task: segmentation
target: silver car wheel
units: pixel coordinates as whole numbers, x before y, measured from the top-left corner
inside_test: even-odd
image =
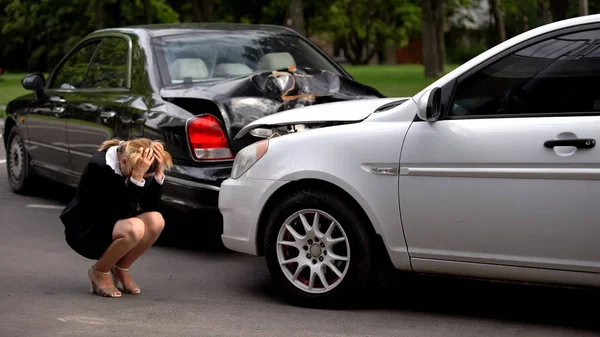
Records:
[[[350,260],[350,246],[348,238],[339,222],[330,215],[322,211],[313,209],[307,209],[296,212],[289,217],[280,228],[277,238],[277,256],[280,267],[283,273],[292,284],[302,291],[313,294],[325,293],[334,289],[342,282],[348,271]]]

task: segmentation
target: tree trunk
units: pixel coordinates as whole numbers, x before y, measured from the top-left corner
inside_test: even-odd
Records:
[[[203,17],[204,22],[211,22],[212,20],[212,15],[214,10],[215,4],[215,0],[201,0],[201,5]]]
[[[212,17],[212,11],[213,13],[215,3],[214,0],[192,0],[192,16],[194,22],[210,22]]]
[[[438,0],[436,4],[435,13],[436,27],[435,25],[436,33],[437,62],[439,75],[444,73],[446,60],[445,43],[445,31],[444,27],[445,13],[445,1]]]
[[[543,0],[541,1],[542,15],[542,20],[544,24],[548,24],[552,22],[552,13],[550,8],[550,4],[549,0]]]
[[[552,15],[552,17],[554,21],[558,21],[563,20],[567,18],[567,13],[569,4],[569,0],[550,0],[550,8]]]
[[[103,29],[105,26],[104,13],[105,8],[104,4],[104,0],[96,0],[96,4],[95,23],[95,28],[96,30]]]
[[[421,0],[422,16],[422,27],[421,31],[423,52],[424,72],[424,76],[427,78],[438,78],[438,49],[436,29],[436,23],[432,4],[438,0]]]
[[[304,9],[303,0],[291,0],[288,8],[287,19],[287,23],[286,21],[287,26],[293,29],[303,35],[305,34]]]
[[[121,9],[122,2],[117,1],[113,3],[108,2],[104,2],[105,9],[108,15],[109,14],[108,18],[113,19],[109,21],[110,23],[107,22],[107,17],[104,17],[104,28],[118,27],[122,26],[122,7]]]
[[[203,20],[202,13],[200,5],[200,0],[193,0],[191,1],[192,5],[192,13],[193,21],[196,22],[202,22]]]
[[[588,0],[579,0],[580,16],[583,16],[588,15],[589,12],[588,7]]]
[[[502,0],[489,0],[490,9],[494,17],[497,33],[498,43],[503,43],[506,39],[506,32],[504,24],[503,11],[502,4]]]
[[[151,0],[144,0],[143,4],[144,8],[145,18],[145,22],[148,24],[152,24],[153,20],[153,16],[152,5]]]

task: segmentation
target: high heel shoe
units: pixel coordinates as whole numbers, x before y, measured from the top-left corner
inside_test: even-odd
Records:
[[[119,283],[121,287],[124,292],[130,294],[139,294],[141,291],[140,287],[134,282],[128,283],[130,284],[125,285],[122,280],[119,276],[117,272],[118,269],[121,272],[129,272],[129,269],[119,267],[115,265],[111,270],[113,277],[113,278],[119,286]]]
[[[94,273],[107,275],[111,272],[98,272],[93,266],[89,269],[88,274],[90,281],[90,292],[95,293],[101,296],[106,297],[121,297],[121,293],[118,293],[118,289],[115,287],[100,288],[96,283],[92,275]]]

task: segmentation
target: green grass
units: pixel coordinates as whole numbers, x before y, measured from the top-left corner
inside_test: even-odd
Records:
[[[0,116],[3,117],[5,113],[4,107],[13,99],[29,92],[21,86],[21,81],[26,74],[19,74],[8,73],[0,75]]]
[[[411,96],[417,93],[436,80],[424,78],[424,68],[420,65],[369,65],[367,66],[346,66],[344,67],[357,81],[373,87],[380,91],[382,94],[391,97],[398,97]],[[445,71],[448,72],[456,68],[456,65],[447,65]]]
[[[344,66],[347,70],[358,81],[378,89],[381,93],[387,96],[394,97],[412,96],[433,82],[434,79],[425,79],[423,66],[417,65],[370,65],[368,66]],[[3,116],[5,112],[3,107],[7,105],[9,101],[21,95],[28,93],[21,84],[24,74],[8,74],[0,75],[0,116]],[[456,67],[452,65],[446,66],[446,73]]]

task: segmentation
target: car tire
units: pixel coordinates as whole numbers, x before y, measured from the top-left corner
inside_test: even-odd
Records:
[[[16,126],[10,130],[8,137],[7,156],[6,161],[8,178],[10,185],[14,192],[21,194],[25,194],[30,191],[31,182],[33,179],[30,168],[30,161],[23,140]]]
[[[295,193],[284,199],[272,212],[265,231],[265,257],[269,271],[278,287],[286,298],[297,305],[312,307],[338,307],[360,302],[357,290],[361,290],[369,284],[371,269],[372,246],[370,236],[361,218],[353,207],[334,194],[328,192],[315,190],[303,190]],[[319,213],[320,243],[314,240],[317,236],[303,226],[300,214],[303,214],[308,224],[313,225],[314,213]],[[302,240],[293,239],[287,225],[291,226],[297,233],[308,236]],[[283,265],[280,261],[286,261],[294,257],[297,250],[299,262]],[[335,228],[330,235],[323,236],[332,224]],[[313,289],[309,290],[311,274],[315,274],[313,282]],[[325,281],[331,289],[324,288],[321,276],[325,277]],[[329,245],[344,236],[346,240]],[[297,268],[301,265],[305,266],[298,275]],[[349,261],[339,261],[339,257],[347,257]],[[278,244],[279,240],[288,241],[286,245]],[[328,265],[334,263],[337,273]],[[292,239],[295,247],[287,246]],[[324,271],[320,276],[316,270]],[[317,244],[321,249],[315,248]]]

